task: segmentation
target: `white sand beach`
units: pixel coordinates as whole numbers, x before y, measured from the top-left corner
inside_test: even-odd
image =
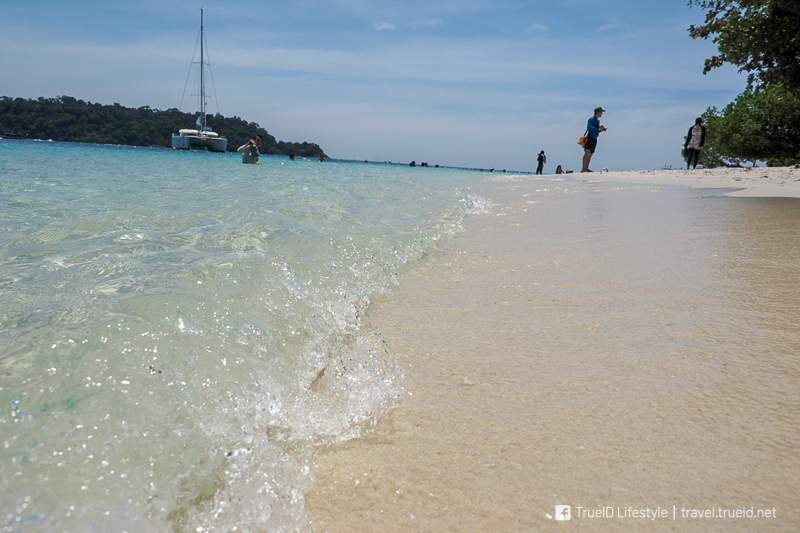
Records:
[[[369,321],[405,367],[407,395],[371,434],[324,449],[314,456],[314,485],[305,497],[313,532],[476,532],[547,531],[559,526],[592,531],[784,531],[800,529],[800,436],[800,327],[796,321],[800,313],[800,202],[787,198],[728,200],[721,193],[701,196],[661,185],[737,189],[730,196],[800,197],[800,168],[592,173],[583,183],[525,177],[498,184],[493,214],[469,219],[465,232],[407,277],[397,294],[370,310]],[[557,524],[554,515],[556,505],[571,505],[572,524]],[[760,517],[696,518],[723,510],[733,514],[760,513]],[[644,512],[659,513],[657,519],[641,518]]]
[[[800,164],[793,167],[751,167],[727,169],[723,168],[713,169],[608,172],[594,172],[590,174],[578,174],[587,181],[602,182],[612,181],[641,184],[660,184],[679,185],[696,188],[732,188],[737,189],[727,195],[742,197],[800,197]]]

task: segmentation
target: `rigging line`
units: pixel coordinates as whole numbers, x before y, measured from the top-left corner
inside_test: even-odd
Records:
[[[188,87],[188,82],[192,72],[192,68],[195,63],[195,58],[197,51],[198,42],[200,41],[200,37],[201,33],[199,31],[195,47],[187,76],[183,93],[182,95],[180,104],[178,110],[182,109],[182,107],[186,92],[186,88]]]
[[[214,99],[217,110],[217,114],[220,114],[219,107],[219,103],[217,97],[214,79],[213,75],[213,71],[209,62],[208,68],[212,83],[212,88],[214,95],[213,99]]]
[[[217,108],[217,114],[220,114],[218,101],[216,91],[212,68],[211,67],[210,53],[206,44],[205,51],[208,68],[212,83],[212,88],[214,95],[213,99]]]

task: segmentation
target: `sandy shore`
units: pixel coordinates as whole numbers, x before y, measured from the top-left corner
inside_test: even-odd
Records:
[[[766,207],[757,202],[712,203],[734,211],[709,214],[700,201],[664,191],[655,195],[641,186],[621,193],[614,182],[736,189],[735,195],[800,197],[799,169],[732,170],[595,173],[590,184],[523,178],[494,190],[495,213],[469,220],[465,232],[405,279],[400,292],[370,310],[370,326],[380,333],[405,366],[407,395],[370,435],[322,450],[314,456],[314,484],[305,498],[313,532],[347,532],[540,531],[562,526],[597,531],[786,531],[800,526],[800,461],[797,457],[800,374],[796,365],[800,339],[795,318],[800,315],[797,203],[776,199]],[[626,517],[573,519],[570,524],[558,523],[551,516],[562,503],[594,509],[613,507],[615,514],[650,509],[670,514],[656,521]],[[681,520],[680,512],[693,507],[703,510],[718,508],[778,509],[778,519],[744,520]],[[612,204],[630,201],[637,218],[621,220]]]
[[[590,182],[621,182],[641,184],[653,184],[678,185],[696,188],[731,188],[736,190],[728,194],[729,196],[748,197],[800,197],[800,165],[793,167],[759,167],[735,169],[722,169],[643,171],[605,172],[594,172],[584,179]],[[575,174],[583,178],[587,174]]]

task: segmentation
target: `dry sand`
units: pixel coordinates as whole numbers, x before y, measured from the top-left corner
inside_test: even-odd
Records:
[[[795,203],[746,207],[762,219],[747,220],[748,227],[710,238],[704,228],[684,239],[704,210],[690,213],[688,226],[649,244],[648,228],[639,233],[629,221],[613,227],[604,191],[615,192],[618,182],[737,189],[736,195],[800,197],[800,169],[757,169],[747,170],[658,171],[592,174],[590,183],[561,186],[546,179],[525,178],[495,190],[496,212],[467,222],[467,231],[405,280],[400,292],[371,311],[371,323],[406,366],[405,396],[371,434],[319,451],[314,458],[314,484],[305,498],[313,532],[551,531],[559,526],[596,531],[786,531],[800,527],[800,460],[797,455],[800,375],[794,366],[800,343],[795,317],[800,316],[800,272],[782,240],[796,237]],[[551,517],[558,504],[582,505],[591,509],[612,507],[615,514],[661,508],[670,515],[655,521],[620,516],[557,522]],[[777,508],[778,519],[680,519],[682,509]],[[725,257],[739,246],[753,252],[733,270]],[[741,288],[741,281],[766,270],[775,272],[764,276],[756,293]],[[757,326],[727,326],[741,316],[757,316]],[[721,276],[727,280],[706,296],[703,290]],[[749,233],[750,226],[767,227],[766,237]],[[694,204],[688,201],[673,210],[692,211]],[[762,363],[754,370],[750,363],[755,351]],[[767,303],[758,300],[764,290],[771,295]],[[556,199],[581,194],[580,201]],[[663,262],[662,251],[676,263]],[[697,277],[698,286],[683,282]],[[797,255],[796,241],[788,249]]]
[[[611,181],[642,184],[678,185],[696,188],[730,188],[737,189],[728,196],[749,197],[789,197],[800,198],[800,165],[793,167],[753,167],[730,169],[675,170],[649,171],[599,172],[575,175],[591,182],[607,182]]]

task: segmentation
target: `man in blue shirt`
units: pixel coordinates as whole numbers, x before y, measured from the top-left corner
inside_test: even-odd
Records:
[[[584,148],[585,150],[583,158],[582,172],[593,172],[588,168],[596,148],[598,138],[600,133],[606,131],[606,127],[600,124],[599,119],[605,111],[601,106],[594,109],[594,114],[588,121],[587,126],[588,138]]]

